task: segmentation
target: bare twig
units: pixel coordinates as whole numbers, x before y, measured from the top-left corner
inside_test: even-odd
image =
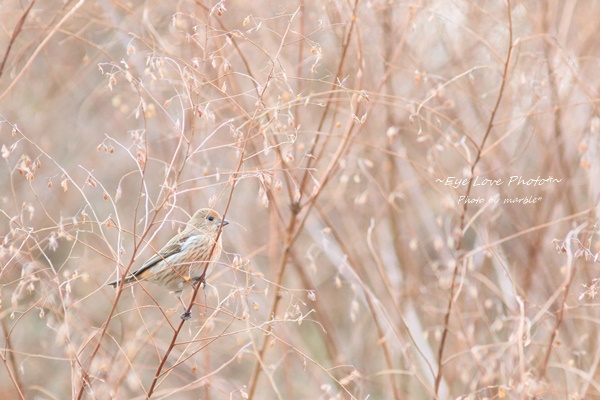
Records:
[[[0,63],[0,77],[2,77],[5,65],[13,45],[17,37],[21,31],[25,21],[34,4],[36,0],[32,0],[31,2],[22,15],[14,28],[2,61]]]
[[[465,197],[468,197],[472,189],[475,176],[474,172],[477,165],[481,158],[481,155],[494,124],[495,117],[503,97],[505,87],[508,80],[508,75],[513,48],[513,37],[512,16],[510,0],[507,0],[508,34],[508,49],[505,61],[501,84],[494,108],[493,108],[481,143],[478,147],[473,161],[470,167],[471,174]],[[443,370],[444,362],[443,358],[447,336],[450,328],[450,318],[452,311],[452,306],[455,300],[455,287],[459,269],[461,268],[462,262],[456,262],[454,267],[446,311],[445,313],[443,327],[437,359],[438,363],[438,371],[436,375],[434,386],[435,398],[437,397],[443,374]],[[462,247],[464,235],[464,229],[466,221],[468,202],[465,201],[460,217],[459,229],[460,233],[456,241],[455,248],[455,252],[457,256]]]

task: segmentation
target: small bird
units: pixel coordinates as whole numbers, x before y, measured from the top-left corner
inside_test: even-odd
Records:
[[[123,284],[142,280],[146,280],[163,286],[176,294],[180,298],[185,285],[191,281],[194,285],[201,281],[205,283],[204,271],[207,264],[211,264],[219,259],[222,249],[222,235],[217,239],[219,228],[230,223],[226,220],[222,219],[219,213],[209,208],[199,209],[191,218],[184,230],[175,236],[156,254],[150,258],[137,270],[123,280]],[[184,312],[181,319],[189,319],[191,314],[184,306]],[[116,288],[122,282],[118,279],[107,284]]]

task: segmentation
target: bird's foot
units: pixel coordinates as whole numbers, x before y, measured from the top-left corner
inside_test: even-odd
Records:
[[[185,310],[180,316],[182,320],[186,321],[190,319],[191,317],[191,311],[189,310]]]
[[[203,278],[195,278],[194,281],[194,286],[198,284],[199,282],[202,286],[204,290],[206,287],[206,280]]]

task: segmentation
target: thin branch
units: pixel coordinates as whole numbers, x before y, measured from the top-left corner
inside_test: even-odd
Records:
[[[36,0],[32,0],[31,2],[20,18],[15,27],[12,34],[3,58],[0,64],[0,77],[2,77],[5,65],[13,45],[17,37],[20,33],[24,24],[24,23]]]
[[[489,137],[494,124],[495,117],[503,97],[505,87],[508,80],[508,75],[513,49],[513,32],[511,6],[510,0],[507,0],[508,34],[509,33],[508,41],[509,45],[504,67],[501,84],[494,108],[492,110],[481,144],[478,146],[475,158],[470,168],[471,174],[465,197],[468,197],[472,189],[475,176],[474,171],[481,158],[482,152]],[[443,357],[447,338],[450,327],[450,318],[452,311],[452,307],[456,297],[455,288],[459,270],[463,262],[457,261],[454,266],[447,306],[445,314],[442,334],[437,358],[438,364],[438,371],[435,379],[434,388],[435,398],[437,398],[443,374],[444,361]],[[465,222],[467,214],[468,202],[465,202],[461,213],[459,226],[460,233],[456,241],[455,252],[458,256],[463,244]]]

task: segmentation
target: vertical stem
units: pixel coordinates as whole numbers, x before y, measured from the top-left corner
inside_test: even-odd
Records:
[[[5,350],[4,355],[0,354],[1,359],[5,365],[7,373],[10,379],[13,383],[17,392],[22,400],[26,400],[22,390],[23,386],[19,376],[16,372],[17,370],[14,355],[10,341],[10,335],[7,328],[6,323],[6,318],[1,318],[1,324],[5,338]],[[7,357],[11,365],[8,364]]]
[[[493,127],[495,117],[500,105],[508,78],[508,74],[513,48],[513,36],[511,7],[510,0],[507,0],[507,11],[509,27],[509,45],[507,55],[505,61],[503,75],[497,99],[493,109],[481,144],[477,149],[476,156],[470,168],[471,175],[466,193],[467,198],[471,191],[474,178],[474,171],[481,158],[482,152]],[[437,357],[438,365],[438,371],[435,379],[434,390],[434,398],[438,398],[438,394],[443,374],[443,358],[447,337],[449,330],[450,317],[455,295],[455,287],[459,269],[464,259],[455,263],[450,289],[449,297],[446,312],[444,318],[444,325]],[[456,241],[455,250],[457,256],[463,245],[464,232],[468,205],[465,201],[460,219],[460,235]]]

